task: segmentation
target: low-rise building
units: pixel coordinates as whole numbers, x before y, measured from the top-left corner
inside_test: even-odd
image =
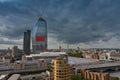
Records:
[[[116,77],[112,77],[108,74],[110,73],[107,73],[95,72],[88,70],[80,70],[81,74],[82,77],[86,79],[95,80],[117,80]]]
[[[25,61],[27,62],[18,61],[14,63],[14,69],[20,70],[23,69],[41,69],[45,70],[47,67],[47,65],[46,60],[42,59],[39,59],[35,61]]]
[[[61,57],[66,60],[68,59],[68,57],[66,53],[67,52],[43,52],[39,54],[34,54],[26,55],[22,56],[22,60],[23,62],[26,61],[35,61],[39,59],[44,59],[48,62],[46,63],[52,63],[52,61],[58,57]]]

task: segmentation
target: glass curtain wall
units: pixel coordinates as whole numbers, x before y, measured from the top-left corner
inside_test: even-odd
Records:
[[[45,51],[47,48],[47,25],[46,21],[42,18],[39,18],[35,25],[34,27],[33,25],[32,34],[32,44],[33,52],[35,53],[39,53]]]

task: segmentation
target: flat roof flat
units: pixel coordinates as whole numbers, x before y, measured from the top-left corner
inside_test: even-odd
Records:
[[[2,74],[4,75],[0,75],[0,80],[6,77],[7,76],[9,75],[7,74]]]
[[[43,52],[39,54],[31,54],[26,56],[26,57],[30,57],[41,56],[58,56],[63,54],[64,55],[67,53],[65,52]]]
[[[7,80],[18,80],[18,79],[20,76],[20,74],[14,74]]]
[[[115,77],[119,77],[120,79],[120,72],[114,72],[109,74],[111,75],[109,76]]]

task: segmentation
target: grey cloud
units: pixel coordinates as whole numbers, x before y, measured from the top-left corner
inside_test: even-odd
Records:
[[[92,42],[101,40],[106,41],[110,40],[113,37],[117,37],[115,38],[120,39],[120,30],[119,32],[120,26],[120,9],[120,1],[118,0],[45,0],[22,0],[18,1],[11,1],[13,2],[0,3],[0,16],[2,16],[1,21],[3,17],[7,17],[4,22],[0,23],[0,25],[5,25],[5,29],[4,31],[0,31],[0,34],[6,37],[17,39],[18,39],[22,38],[23,34],[23,32],[27,29],[31,29],[32,27],[35,23],[38,17],[41,16],[47,20],[48,26],[48,33],[50,33],[54,34],[58,41],[62,41],[65,43],[73,44],[82,43]],[[109,33],[113,33],[109,35],[105,35]]]
[[[13,45],[21,45],[23,43],[20,43],[8,40],[0,39],[0,44],[4,44]]]

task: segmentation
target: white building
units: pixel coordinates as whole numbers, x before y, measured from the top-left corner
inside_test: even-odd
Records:
[[[62,58],[67,60],[67,56],[66,52],[43,52],[39,54],[35,54],[25,55],[22,57],[22,61],[36,61],[38,59],[46,59],[47,63],[51,63],[53,59],[57,58],[58,57],[62,57]]]

